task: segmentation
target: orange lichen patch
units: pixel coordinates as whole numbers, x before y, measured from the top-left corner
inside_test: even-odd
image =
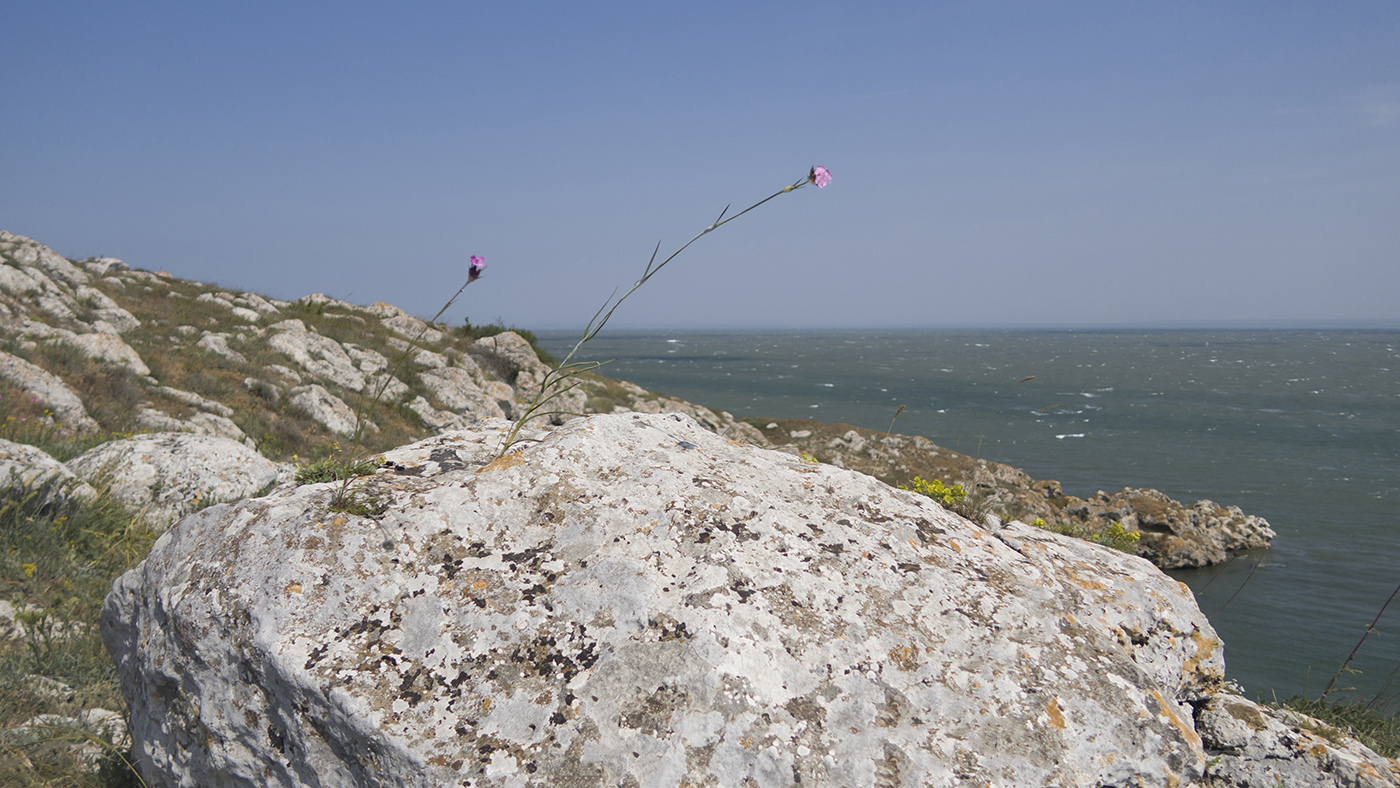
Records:
[[[1066,571],[1071,581],[1075,584],[1086,590],[1101,591],[1107,589],[1107,585],[1096,580],[1080,577],[1079,573],[1072,569],[1067,569]]]
[[[1050,726],[1058,730],[1064,730],[1066,726],[1065,718],[1061,710],[1058,705],[1058,698],[1053,698],[1045,705],[1045,710],[1049,718]]]
[[[750,445],[741,441],[728,440],[727,442],[730,446],[741,447],[746,447]]]
[[[1319,742],[1310,747],[1307,751],[1309,755],[1319,759],[1323,758],[1328,753],[1328,748],[1323,744]]]
[[[1151,690],[1151,694],[1159,705],[1159,716],[1163,717],[1174,727],[1191,746],[1199,758],[1204,758],[1205,754],[1202,742],[1199,736],[1191,725],[1184,721],[1172,711],[1168,703],[1157,690]]]
[[[489,585],[487,581],[478,579],[473,583],[472,587],[473,591],[481,592],[487,589]]]
[[[1215,638],[1206,638],[1199,630],[1191,633],[1190,638],[1196,647],[1194,653],[1183,665],[1183,672],[1189,674],[1197,672],[1202,662],[1209,659],[1221,645],[1220,641]]]
[[[285,593],[292,594],[292,593],[301,594],[302,592],[302,586],[298,583],[292,582],[285,588]]]
[[[902,645],[891,648],[888,654],[889,659],[901,670],[908,672],[916,670],[919,665],[917,658],[917,651],[914,647],[907,645]]]
[[[516,452],[504,456],[478,469],[475,473],[481,473],[490,471],[506,469],[520,465],[524,462],[523,452]]]
[[[344,524],[344,518],[340,517],[336,517],[334,521],[333,520],[333,525],[339,526]]]

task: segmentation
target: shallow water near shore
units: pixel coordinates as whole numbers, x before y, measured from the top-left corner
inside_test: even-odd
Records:
[[[1272,549],[1239,556],[1226,566],[1171,573],[1191,587],[1226,645],[1227,672],[1254,697],[1316,696],[1337,670],[1400,580],[1400,331],[928,331],[852,331],[618,332],[604,334],[584,348],[589,360],[615,359],[602,373],[741,417],[809,418],[885,431],[900,404],[907,406],[892,428],[897,434],[922,435],[947,448],[1018,467],[1037,479],[1058,479],[1066,491],[1081,497],[1126,486],[1155,488],[1185,503],[1204,498],[1265,517],[1278,533]],[[1372,632],[1339,686],[1356,687],[1355,696],[1400,695],[1400,644],[1399,599]],[[547,332],[540,343],[561,359],[576,340],[577,333]]]

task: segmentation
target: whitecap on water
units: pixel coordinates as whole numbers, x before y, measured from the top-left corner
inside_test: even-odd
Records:
[[[1082,438],[1086,437],[1086,433],[1078,433],[1074,434],[1058,434],[1054,437],[1061,440],[1068,438]]]

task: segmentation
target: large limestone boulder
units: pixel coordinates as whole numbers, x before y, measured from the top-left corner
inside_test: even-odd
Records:
[[[257,494],[275,484],[280,476],[278,466],[243,444],[229,438],[187,433],[153,433],[105,443],[69,461],[66,467],[96,487],[110,486],[112,497],[137,509],[153,524],[165,525],[188,513],[213,502],[238,500]]]
[[[387,453],[381,474],[358,483],[361,498],[384,508],[374,519],[328,511],[332,485],[310,485],[194,513],[160,539],[145,562],[115,583],[101,625],[130,704],[136,755],[149,785],[658,786],[1186,785],[1199,781],[1208,762],[1190,705],[1207,700],[1223,678],[1222,646],[1188,590],[1141,559],[1014,522],[993,532],[864,475],[727,440],[682,415],[618,414],[577,419],[491,463],[508,422],[492,421]]]

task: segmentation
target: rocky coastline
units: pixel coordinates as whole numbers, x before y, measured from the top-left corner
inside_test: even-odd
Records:
[[[71,723],[133,752],[147,785],[866,785],[1267,786],[1400,785],[1400,765],[1313,720],[1239,698],[1224,679],[1224,648],[1187,588],[1156,568],[1203,566],[1267,544],[1274,534],[1263,519],[1204,500],[1186,506],[1150,489],[1076,498],[1010,467],[952,452],[925,439],[810,421],[741,418],[594,375],[559,400],[561,414],[529,424],[523,449],[499,457],[500,440],[550,369],[525,332],[456,330],[428,324],[386,303],[362,307],[317,294],[289,302],[131,268],[113,258],[68,261],[35,241],[0,231],[0,481],[7,497],[48,512],[100,494],[117,499],[163,534],[145,559],[115,583],[101,615],[101,636],[116,663],[130,717],[86,706]],[[382,460],[355,484],[377,507],[357,514],[333,509],[333,484],[296,482],[297,466],[335,453],[353,432],[363,392],[385,391],[366,429],[365,452]],[[917,477],[961,484],[996,514],[973,522],[899,486]],[[1036,520],[1139,533],[1136,557],[1030,525]],[[0,648],[24,640],[23,600],[0,600]],[[423,342],[396,376],[394,363],[416,336]]]

